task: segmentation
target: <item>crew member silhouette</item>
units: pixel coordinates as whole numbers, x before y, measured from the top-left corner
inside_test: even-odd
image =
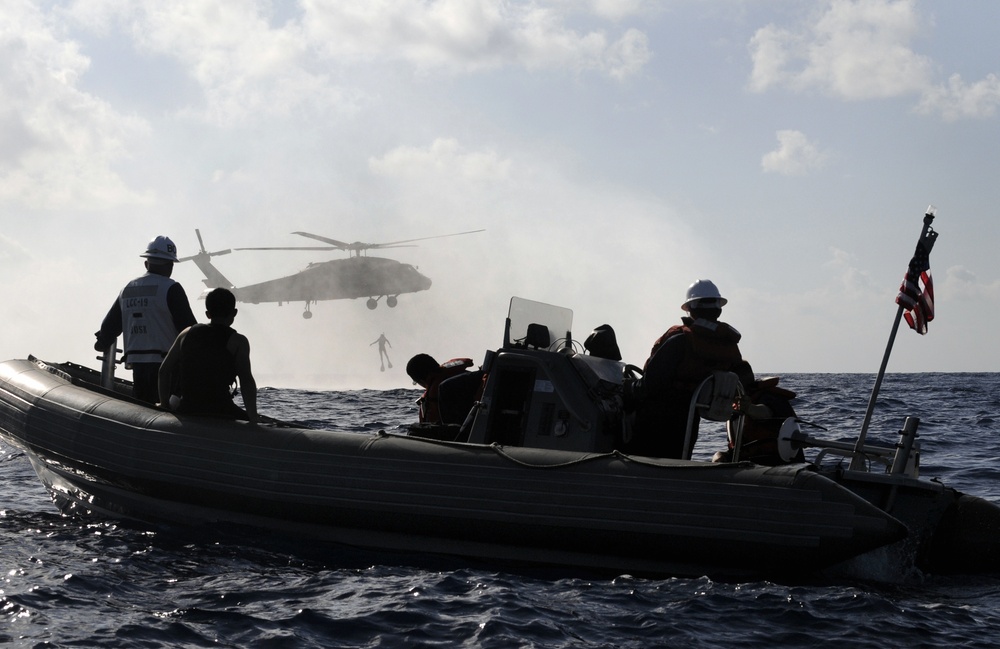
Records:
[[[377,340],[373,341],[370,346],[377,344],[379,345],[378,349],[381,363],[380,371],[385,371],[386,365],[391,369],[393,367],[386,350],[386,344],[391,348],[391,344],[386,337],[384,333],[382,333]]]
[[[123,362],[132,370],[134,397],[154,405],[158,399],[158,374],[162,361],[180,331],[196,323],[186,294],[182,286],[170,278],[174,263],[178,263],[177,250],[171,239],[161,235],[151,240],[140,257],[145,258],[146,273],[128,283],[121,291],[102,322],[100,329],[96,334],[95,350],[105,352],[121,334],[124,340]]]

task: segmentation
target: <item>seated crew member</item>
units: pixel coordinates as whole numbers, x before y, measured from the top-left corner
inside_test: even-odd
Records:
[[[257,386],[251,371],[249,339],[230,328],[237,313],[235,296],[228,289],[216,288],[206,296],[206,315],[210,320],[210,324],[196,324],[182,331],[175,340],[161,366],[159,376],[159,393],[161,407],[170,406],[171,390],[176,375],[180,401],[176,409],[185,413],[215,415],[258,422],[258,415],[256,406]],[[246,412],[233,403],[231,387],[238,377]]]
[[[643,376],[630,386],[629,391],[635,412],[632,436],[624,448],[628,453],[658,457],[681,458],[684,453],[684,442],[691,399],[701,382],[717,370],[735,372],[746,390],[752,387],[754,376],[750,365],[742,359],[738,345],[741,335],[736,329],[719,320],[726,299],[721,296],[715,284],[708,280],[698,280],[689,287],[682,309],[691,315],[682,317],[681,325],[674,325],[656,341],[645,364]],[[697,437],[698,421],[695,417],[691,441],[692,447]]]
[[[419,422],[433,424],[461,424],[463,421],[448,421],[443,418],[440,400],[440,384],[447,379],[466,373],[467,368],[473,366],[473,360],[466,358],[456,358],[440,364],[430,355],[422,353],[414,356],[407,362],[406,371],[409,377],[417,384],[426,389],[419,401]],[[470,401],[469,407],[473,406]]]

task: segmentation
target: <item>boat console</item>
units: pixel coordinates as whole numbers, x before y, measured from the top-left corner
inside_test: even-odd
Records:
[[[488,354],[482,368],[488,375],[482,398],[473,409],[469,442],[585,452],[608,452],[614,449],[621,434],[624,417],[621,392],[624,363],[580,353],[574,348],[572,340],[572,310],[515,297],[511,299],[502,348]]]

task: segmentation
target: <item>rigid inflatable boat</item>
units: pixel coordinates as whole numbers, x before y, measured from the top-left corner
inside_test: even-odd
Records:
[[[435,553],[493,561],[579,567],[646,575],[809,574],[848,565],[877,553],[892,555],[919,569],[939,571],[996,570],[1000,564],[996,541],[1000,508],[917,476],[915,425],[907,425],[896,448],[862,444],[859,449],[807,438],[792,418],[782,426],[779,443],[787,460],[765,464],[744,460],[717,462],[628,456],[615,449],[627,417],[621,407],[624,364],[577,351],[571,337],[572,311],[514,297],[500,348],[487,354],[477,380],[482,380],[462,424],[373,434],[304,428],[278,423],[256,424],[165,412],[129,398],[129,383],[71,363],[52,364],[31,358],[0,363],[0,437],[24,451],[61,512],[179,525],[232,524],[373,549]],[[795,463],[803,448],[818,448],[822,459]],[[696,397],[719,400],[706,386]]]

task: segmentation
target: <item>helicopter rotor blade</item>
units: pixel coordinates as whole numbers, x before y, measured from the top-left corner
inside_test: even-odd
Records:
[[[229,254],[232,252],[232,249],[228,249],[212,252],[206,252],[203,248],[202,251],[195,255],[184,257],[178,259],[178,263],[193,259],[197,257],[206,256],[211,257]]]
[[[331,245],[340,250],[346,250],[350,248],[351,244],[339,241],[333,239],[310,233],[297,231],[292,233],[298,235],[317,240]]]
[[[431,236],[399,241],[375,244],[367,244],[372,248],[401,247],[397,244],[406,244],[418,241],[451,237],[482,232],[486,229],[477,229],[479,230],[468,231],[448,234]]]
[[[369,243],[359,242],[347,243],[310,233],[297,231],[292,233],[302,236],[331,244],[337,249],[358,252],[370,249],[377,249],[399,247],[414,247],[402,245],[419,241],[471,234],[486,231],[483,229],[477,230],[418,238],[405,240],[381,243]]]
[[[412,242],[484,232],[484,228],[477,230],[391,242],[370,244],[361,242],[348,243],[311,233],[298,231],[291,233],[330,244],[329,246],[293,246],[271,247],[237,247],[232,250],[247,251],[281,250],[320,251],[339,250],[357,253],[370,249],[380,249],[410,247],[415,247]]]
[[[346,248],[341,248],[333,246],[301,246],[297,247],[237,247],[232,250],[241,251],[283,250],[323,251],[338,250],[343,250]],[[417,247],[412,245],[379,245],[380,248],[390,248]],[[347,249],[352,250],[355,248],[349,247]]]
[[[341,250],[342,248],[331,246],[327,246],[321,247],[317,246],[315,247],[238,247],[233,249],[239,251],[255,250],[253,251],[264,250],[305,250],[318,251]]]

